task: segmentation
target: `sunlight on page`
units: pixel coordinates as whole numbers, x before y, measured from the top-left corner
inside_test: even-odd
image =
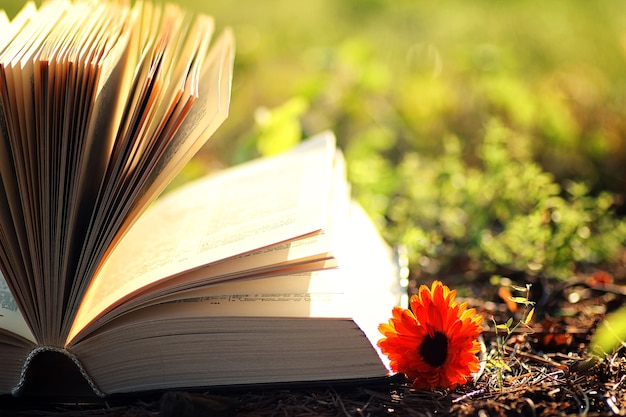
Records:
[[[346,299],[346,295],[337,268],[306,273],[292,274],[267,278],[246,280],[222,284],[196,290],[179,293],[160,299],[159,305],[150,307],[150,317],[160,316],[157,311],[163,309],[169,310],[163,317],[171,318],[173,314],[189,315],[195,317],[242,317],[349,318],[350,311]],[[174,306],[177,313],[169,312]]]
[[[400,305],[403,295],[407,292],[400,284],[398,267],[393,253],[376,229],[361,206],[354,203],[351,208],[350,236],[350,244],[345,246],[351,250],[351,255],[347,255],[353,262],[345,266],[343,272],[348,279],[348,285],[352,286],[351,297],[347,302],[353,305],[351,309],[356,312],[353,318],[375,348],[381,360],[389,369],[389,359],[378,349],[377,342],[382,336],[378,329],[378,325],[388,316],[395,305]]]
[[[142,216],[121,241],[89,287],[68,338],[68,342],[85,327],[112,306],[143,288],[170,276],[237,255],[318,231],[325,225],[334,153],[334,137],[329,134],[310,140],[301,147],[281,156],[255,161],[214,176],[193,183],[164,197]]]
[[[327,218],[321,232],[296,238],[282,243],[274,244],[198,268],[173,275],[163,282],[152,284],[136,295],[111,309],[98,319],[99,325],[118,315],[142,305],[150,304],[152,300],[177,292],[237,279],[248,279],[333,268],[337,266],[336,256],[341,250],[341,230],[345,229],[350,204],[349,189],[345,180],[345,161],[340,152],[336,152],[333,165],[333,179]]]

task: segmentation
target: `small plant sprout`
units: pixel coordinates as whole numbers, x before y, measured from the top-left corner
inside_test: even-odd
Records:
[[[530,300],[530,292],[531,284],[526,284],[526,287],[511,285],[511,289],[519,293],[523,293],[523,296],[510,296],[507,301],[512,302],[523,308],[522,314],[517,322],[512,316],[504,323],[498,323],[492,318],[494,325],[494,330],[496,337],[496,345],[487,357],[486,365],[495,369],[499,388],[502,389],[505,372],[512,372],[508,362],[514,358],[515,352],[511,350],[509,357],[505,347],[513,334],[519,334],[523,336],[534,332],[530,324],[535,311],[534,302]]]

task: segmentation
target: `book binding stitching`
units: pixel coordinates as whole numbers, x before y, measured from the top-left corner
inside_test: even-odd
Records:
[[[69,358],[77,367],[79,371],[93,391],[98,397],[104,397],[107,395],[102,391],[100,390],[93,380],[88,374],[77,357],[65,349],[51,346],[40,346],[35,348],[30,352],[25,361],[22,368],[19,379],[18,384],[13,388],[12,393],[14,396],[18,396],[26,381],[26,378],[29,366],[34,357],[41,352],[55,352],[63,354]]]

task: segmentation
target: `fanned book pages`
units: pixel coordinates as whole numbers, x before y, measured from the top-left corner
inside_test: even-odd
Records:
[[[176,6],[137,3],[51,0],[38,8],[30,2],[11,21],[0,15],[0,306],[0,395],[106,395],[129,392],[242,384],[343,380],[386,376],[388,371],[376,347],[377,325],[398,301],[397,274],[392,255],[361,208],[351,201],[342,156],[331,133],[317,135],[284,154],[255,160],[205,177],[158,197],[168,183],[223,122],[228,111],[234,50],[233,36],[228,29],[213,38],[214,21],[208,16],[187,14]]]

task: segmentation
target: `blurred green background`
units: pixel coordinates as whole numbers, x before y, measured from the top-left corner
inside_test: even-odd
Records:
[[[219,29],[231,25],[238,41],[230,117],[176,181],[175,185],[214,169],[286,148],[302,138],[331,128],[345,153],[356,198],[364,205],[390,243],[407,247],[414,281],[458,273],[469,279],[484,275],[521,273],[561,279],[602,266],[620,278],[624,276],[622,249],[626,238],[625,210],[626,176],[626,10],[618,0],[578,1],[459,1],[420,2],[407,0],[316,0],[305,2],[256,0],[199,2],[180,0],[184,7],[214,15]],[[11,16],[21,6],[20,2],[0,1]]]

